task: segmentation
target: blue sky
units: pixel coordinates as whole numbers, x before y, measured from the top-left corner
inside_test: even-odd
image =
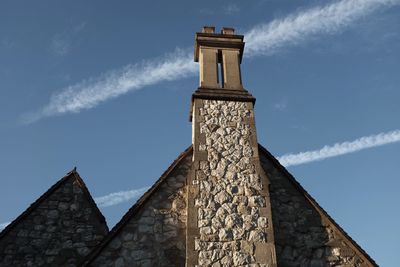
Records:
[[[382,266],[396,266],[399,236],[398,221],[400,157],[399,131],[400,65],[400,1],[393,0],[303,1],[269,1],[265,0],[239,1],[120,1],[116,4],[108,1],[41,1],[40,4],[26,1],[0,1],[0,167],[1,173],[0,200],[0,224],[14,219],[64,174],[76,166],[94,197],[105,196],[113,192],[130,191],[130,197],[138,195],[136,191],[151,185],[169,165],[191,142],[191,125],[188,119],[191,93],[198,87],[197,67],[188,56],[193,51],[194,33],[204,25],[233,26],[239,34],[245,34],[246,48],[242,68],[244,86],[257,98],[256,119],[259,142],[277,156],[316,150],[338,143],[333,152],[342,156],[290,166],[289,170],[345,230]],[[128,197],[128,201],[102,208],[110,226],[114,225],[136,199]],[[360,139],[352,147],[365,148],[370,141],[376,147],[349,154],[343,143],[372,135],[372,139]],[[324,151],[317,151],[320,158]]]

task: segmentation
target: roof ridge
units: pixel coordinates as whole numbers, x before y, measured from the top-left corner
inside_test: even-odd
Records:
[[[68,179],[72,178],[78,181],[79,185],[82,189],[85,196],[94,210],[100,221],[104,223],[108,233],[109,229],[106,220],[104,216],[99,209],[97,205],[91,195],[86,185],[83,180],[80,176],[75,167],[55,183],[46,191],[38,198],[33,202],[31,203],[29,207],[16,218],[9,224],[0,232],[0,241],[4,237],[17,225],[24,219],[30,215],[34,210],[54,192],[64,184]]]
[[[98,207],[96,203],[90,193],[85,183],[79,174],[76,170],[76,166],[72,171],[71,173],[79,183],[80,186],[83,190],[83,192],[85,196],[89,202],[89,204],[93,207],[96,214],[99,218],[99,220],[105,224],[107,232],[109,232],[109,229],[106,220],[104,216]]]

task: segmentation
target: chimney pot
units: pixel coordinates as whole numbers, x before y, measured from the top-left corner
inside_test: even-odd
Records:
[[[205,33],[215,33],[215,27],[213,26],[203,26],[202,32]]]
[[[234,35],[235,31],[234,28],[227,27],[223,27],[221,31],[221,34],[232,35]]]

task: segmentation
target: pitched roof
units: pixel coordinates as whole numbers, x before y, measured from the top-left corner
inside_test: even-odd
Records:
[[[54,192],[63,185],[70,179],[74,179],[79,185],[82,188],[83,192],[99,219],[99,221],[105,225],[108,232],[108,226],[107,226],[105,218],[100,211],[97,206],[95,202],[91,196],[84,182],[77,172],[76,167],[69,172],[62,178],[52,186],[34,202],[21,214],[17,218],[4,228],[2,232],[0,232],[0,241],[4,237],[15,227],[26,218],[42,203]]]
[[[83,266],[86,266],[92,262],[101,252],[106,246],[124,227],[130,220],[141,208],[146,202],[157,190],[162,183],[168,176],[179,164],[184,158],[192,153],[192,145],[183,152],[177,158],[147,192],[134,204],[117,224],[113,228],[98,246],[87,256],[83,262]],[[350,245],[354,250],[359,251],[364,260],[371,262],[374,266],[378,266],[374,260],[338,225],[333,219],[317,202],[300,184],[288,171],[285,167],[281,165],[277,159],[265,148],[259,144],[259,150],[260,154],[266,157],[274,166],[276,168],[285,175],[288,180],[309,202],[321,215],[324,218],[330,222],[338,231],[342,237],[350,242]]]
[[[356,243],[356,241],[351,238],[334,220],[317,202],[301,185],[289,172],[266,148],[259,144],[259,148],[260,154],[264,155],[268,159],[273,163],[274,167],[284,174],[290,183],[298,190],[321,215],[322,217],[326,219],[337,229],[339,233],[342,237],[350,242],[350,245],[354,250],[359,251],[364,259],[370,262],[376,266],[378,266],[374,260]]]
[[[130,220],[144,205],[157,190],[159,187],[172,171],[181,163],[184,158],[192,153],[192,146],[189,146],[186,150],[179,155],[168,168],[154,184],[151,188],[146,191],[128,211],[122,218],[112,229],[99,245],[85,258],[83,262],[82,261],[83,266],[86,266],[92,262],[101,252],[107,245],[124,227]]]

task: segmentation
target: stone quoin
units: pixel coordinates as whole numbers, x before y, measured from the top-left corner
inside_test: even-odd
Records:
[[[295,179],[257,140],[254,109],[255,99],[243,86],[240,67],[245,49],[244,36],[235,34],[234,28],[222,28],[221,33],[216,33],[214,27],[205,26],[195,37],[194,60],[199,63],[199,86],[192,95],[190,113],[192,125],[192,145],[181,154],[146,193],[136,202],[110,232],[103,216],[97,207],[83,181],[75,169],[69,173],[54,185],[0,233],[0,266],[186,266],[190,267],[205,266],[298,267],[353,266],[362,267],[377,266],[373,259],[329,216]]]

